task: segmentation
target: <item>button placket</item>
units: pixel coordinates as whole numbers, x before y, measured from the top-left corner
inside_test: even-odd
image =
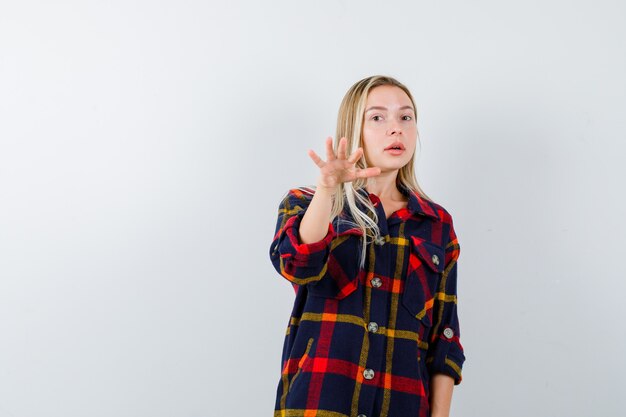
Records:
[[[384,344],[384,338],[373,336],[381,331],[381,326],[386,326],[387,315],[379,313],[371,318],[368,313],[366,316],[370,320],[374,318],[376,319],[365,323],[370,339],[371,347],[366,364],[370,366],[363,369],[362,374],[364,380],[373,380],[377,377],[374,369],[384,366],[385,357],[379,353],[374,354],[374,352],[384,352],[384,349],[380,350],[380,344]],[[371,273],[369,283],[373,291],[370,294],[371,298],[370,311],[386,312],[388,309],[388,298],[386,292],[389,281],[383,280],[390,280],[394,269],[385,267],[384,269],[375,269],[367,272]],[[381,235],[372,242],[376,247],[371,249],[376,252],[377,258],[382,259],[387,258],[391,252],[389,240],[393,234],[388,234],[384,211],[381,204],[378,204],[379,220],[379,224]],[[360,412],[356,417],[368,417],[370,409],[373,405],[373,398],[363,398],[359,403],[359,408],[367,413]],[[376,343],[377,349],[372,349]]]

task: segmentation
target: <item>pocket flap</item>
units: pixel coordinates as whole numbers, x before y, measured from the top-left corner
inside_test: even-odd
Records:
[[[432,326],[432,319],[435,293],[442,273],[444,268],[444,248],[434,243],[415,236],[411,236],[411,245],[409,257],[409,264],[402,301],[405,307],[413,317],[421,321],[424,325],[428,327]]]
[[[432,271],[439,273],[443,272],[445,264],[445,250],[440,246],[421,238],[415,236],[411,236],[413,248],[422,262],[426,264]],[[411,265],[410,267],[415,267],[415,265]]]

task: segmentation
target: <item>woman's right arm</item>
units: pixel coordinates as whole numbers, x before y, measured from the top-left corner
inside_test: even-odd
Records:
[[[331,242],[335,234],[330,217],[332,209],[332,199],[337,186],[341,183],[380,174],[379,168],[355,169],[356,162],[362,155],[363,150],[359,148],[347,159],[346,154],[346,139],[341,138],[336,156],[332,148],[332,137],[326,140],[327,161],[324,161],[310,149],[309,155],[320,169],[320,175],[315,192],[312,197],[299,190],[291,190],[287,197],[281,202],[275,235],[270,250],[270,257],[276,270],[294,284],[301,285],[320,280],[326,272],[326,265]]]
[[[300,225],[299,232],[300,239],[302,243],[311,243],[321,241],[327,233],[331,220],[330,216],[333,202],[332,198],[334,191],[322,188],[318,185],[314,195],[305,213]]]
[[[356,168],[355,164],[361,157],[363,153],[362,148],[358,148],[348,158],[346,152],[347,142],[345,138],[341,138],[336,156],[332,147],[332,138],[328,137],[326,141],[326,147],[327,161],[323,161],[313,150],[309,150],[309,156],[320,169],[320,174],[314,196],[301,223],[300,234],[303,243],[319,242],[326,234],[332,210],[332,198],[338,186],[344,182],[350,182],[358,178],[364,178],[378,175],[380,172],[379,168],[369,168],[362,170]]]

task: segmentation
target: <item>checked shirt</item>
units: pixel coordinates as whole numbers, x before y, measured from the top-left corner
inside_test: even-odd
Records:
[[[329,223],[327,235],[319,242],[304,244],[299,241],[299,224],[314,194],[314,189],[291,189],[280,203],[275,235],[270,248],[270,258],[276,270],[291,283],[295,291],[295,299],[283,346],[281,372],[276,395],[275,416],[304,417],[429,417],[429,378],[437,372],[453,377],[456,385],[461,382],[461,370],[465,358],[461,344],[457,308],[457,261],[460,251],[451,216],[443,207],[404,188],[399,189],[408,199],[408,205],[387,218],[379,198],[363,189],[356,191],[373,202],[376,209],[382,238],[368,245],[365,267],[359,268],[361,230],[347,223],[346,211]]]

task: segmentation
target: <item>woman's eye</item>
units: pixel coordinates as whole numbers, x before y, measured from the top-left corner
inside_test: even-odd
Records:
[[[412,116],[408,115],[405,115],[404,117],[403,115],[403,119],[409,121],[407,120],[412,120]]]
[[[381,116],[377,115],[376,115],[372,117],[373,120],[378,121],[380,120]]]

